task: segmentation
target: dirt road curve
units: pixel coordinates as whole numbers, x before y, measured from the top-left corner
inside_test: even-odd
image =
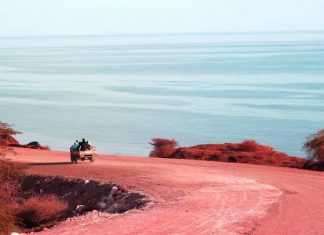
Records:
[[[69,164],[69,154],[63,152],[17,149],[18,155],[12,158],[16,160],[33,163],[28,172],[46,175],[57,175],[114,182],[129,190],[139,192],[148,196],[153,201],[149,206],[141,210],[134,210],[122,215],[94,214],[73,219],[65,222],[51,229],[41,232],[40,234],[133,234],[269,234],[324,234],[324,173],[283,168],[227,163],[181,160],[139,158],[141,157],[99,156],[95,163],[83,162],[79,164]]]

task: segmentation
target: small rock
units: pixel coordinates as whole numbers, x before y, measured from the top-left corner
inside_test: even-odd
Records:
[[[85,180],[84,183],[84,184],[88,184],[90,181],[89,180]]]
[[[43,193],[43,189],[41,189],[39,190],[40,194]]]
[[[118,191],[118,187],[114,186],[113,186],[111,190],[110,195],[112,196],[116,195]]]
[[[103,209],[108,205],[106,203],[102,202],[98,202],[97,205],[99,208]]]
[[[76,207],[76,211],[80,213],[85,209],[85,206],[83,205],[77,205]]]
[[[15,232],[13,232],[9,235],[20,235],[22,234]]]

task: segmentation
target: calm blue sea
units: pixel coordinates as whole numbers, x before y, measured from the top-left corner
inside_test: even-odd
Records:
[[[48,37],[0,38],[0,120],[15,124],[15,128],[24,133],[17,138],[23,142],[37,140],[53,149],[68,150],[69,146],[75,139],[85,137],[91,140],[101,153],[147,155],[152,148],[148,143],[152,137],[174,138],[183,146],[210,143],[237,142],[246,139],[254,139],[263,144],[270,145],[288,154],[304,156],[301,147],[306,136],[324,128],[324,32],[285,32],[283,33],[253,33],[150,35],[80,36],[70,37]]]

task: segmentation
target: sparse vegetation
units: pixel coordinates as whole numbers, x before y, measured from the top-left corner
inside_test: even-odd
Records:
[[[153,147],[153,149],[150,154],[150,157],[154,157],[167,158],[169,157],[175,152],[178,145],[176,141],[172,139],[154,138],[153,138],[151,143],[150,143]]]
[[[259,144],[254,140],[246,140],[240,143],[209,144],[206,144],[189,147],[177,147],[176,141],[167,139],[156,138],[151,141],[154,148],[149,157],[171,158],[180,159],[189,159],[213,161],[244,163],[263,165],[267,165],[297,168],[307,168],[310,160],[294,157],[278,151],[269,146]]]
[[[54,221],[58,219],[63,216],[68,207],[67,203],[60,200],[54,195],[47,195],[45,196],[35,196],[30,198],[26,200],[19,206],[16,214],[19,219],[24,227],[31,228],[43,224]]]
[[[21,134],[21,132],[14,130],[10,124],[6,123],[0,121],[0,135],[5,137],[6,136],[10,136],[14,135]]]
[[[253,152],[257,150],[258,146],[258,143],[254,140],[246,140],[241,143],[240,144],[241,151],[249,152]]]
[[[323,162],[324,160],[324,129],[316,133],[309,136],[304,144],[303,148],[308,155],[308,157],[311,161],[312,160]]]
[[[18,187],[18,178],[23,174],[23,170],[25,166],[21,164],[11,162],[5,159],[6,154],[13,151],[12,149],[6,146],[8,141],[12,135],[21,133],[12,129],[10,125],[6,123],[0,122],[0,234],[7,234],[17,229],[16,222],[17,224],[17,219],[14,213],[15,211],[15,195],[17,191]]]
[[[28,227],[28,228],[55,220],[60,217],[67,207],[67,205],[59,200],[55,196],[35,197],[30,198],[17,205],[16,199],[19,188],[19,181],[24,174],[25,165],[20,163],[13,162],[5,158],[6,154],[12,150],[4,144],[5,139],[0,138],[0,148],[1,152],[0,165],[0,235],[5,234],[10,234],[11,232],[20,230],[19,226]],[[10,134],[19,133],[10,128],[8,129],[8,124],[1,123],[1,128],[0,126],[1,133]]]
[[[13,214],[11,207],[8,206],[8,204],[4,204],[3,202],[0,202],[0,235],[5,235],[9,234],[13,231],[17,231],[17,228],[15,224],[16,218]]]
[[[21,134],[21,132],[14,130],[10,124],[6,123],[0,121],[0,157],[2,157],[6,156],[6,154],[13,151],[11,148],[7,147],[8,143],[12,143],[12,142],[16,143],[17,142],[13,137],[13,135]]]
[[[17,218],[14,213],[15,213],[15,195],[17,191],[18,187],[18,179],[23,173],[25,166],[22,164],[15,163],[5,159],[5,157],[8,152],[12,152],[12,149],[6,146],[8,140],[8,136],[14,135],[20,133],[12,129],[10,125],[6,123],[0,122],[0,234],[7,234],[17,229]]]
[[[16,226],[17,222],[17,218],[15,214],[16,205],[15,198],[19,184],[18,183],[18,179],[23,173],[24,165],[7,161],[9,160],[0,159],[0,234],[8,234],[18,228]]]

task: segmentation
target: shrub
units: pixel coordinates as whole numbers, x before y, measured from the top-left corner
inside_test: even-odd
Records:
[[[232,156],[231,156],[228,158],[228,162],[237,162],[237,158]]]
[[[303,150],[308,154],[308,158],[311,160],[313,160],[324,161],[324,129],[318,132],[307,137],[306,141],[303,146]]]
[[[13,143],[17,143],[16,139],[11,136],[18,134],[22,134],[20,133],[22,132],[16,131],[10,126],[13,126],[6,123],[0,121],[0,157],[4,157],[8,152],[12,152],[12,149],[7,147],[7,144],[12,142]]]
[[[47,196],[35,196],[24,201],[20,206],[17,211],[16,215],[20,219],[24,226],[29,228],[33,227],[53,221],[57,220],[63,216],[68,207],[67,203],[60,200],[54,195],[49,195]]]
[[[167,158],[169,157],[175,152],[178,145],[176,141],[173,139],[154,138],[153,138],[151,143],[149,144],[153,145],[153,149],[150,154],[150,157],[154,157]]]
[[[240,146],[240,150],[243,151],[248,152],[252,152],[257,151],[258,147],[258,145],[256,141],[254,140],[246,140],[239,144]]]
[[[27,166],[21,163],[12,162],[8,160],[2,159],[0,159],[0,183],[16,181],[24,172],[23,171],[26,167]]]
[[[0,121],[0,135],[3,136],[10,136],[14,135],[21,134],[21,132],[17,131],[10,127],[12,126],[12,125]]]
[[[0,234],[9,234],[14,231],[17,231],[17,228],[15,224],[16,222],[16,217],[14,216],[12,208],[9,205],[2,202],[0,202]]]
[[[13,135],[21,134],[21,132],[17,131],[12,128],[12,125],[10,125],[6,123],[0,121],[0,146],[4,147],[5,146],[9,143],[17,143],[16,139],[12,137],[14,136]]]
[[[0,159],[0,234],[7,234],[18,229],[15,227],[16,221],[16,217],[14,216],[15,204],[15,195],[17,191],[18,185],[18,179],[23,173],[24,165],[8,161],[9,160]]]

